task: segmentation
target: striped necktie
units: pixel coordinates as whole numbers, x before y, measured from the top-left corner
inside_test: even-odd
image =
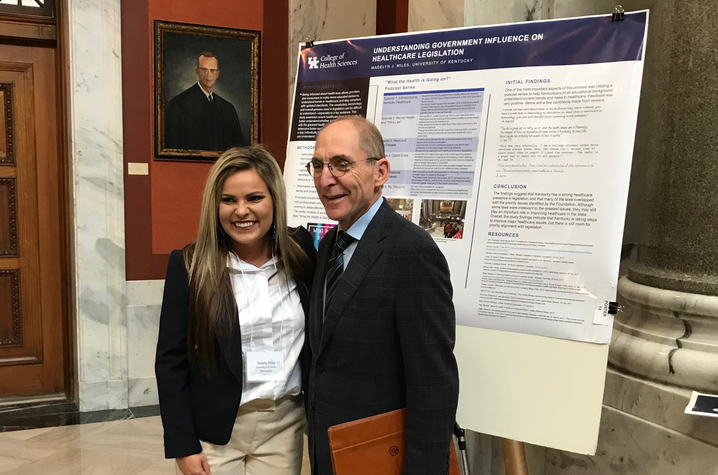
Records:
[[[344,269],[343,262],[343,256],[344,252],[351,243],[355,241],[355,239],[342,230],[338,231],[332,254],[328,263],[328,270],[326,274],[326,284],[325,307],[325,311],[328,306],[334,291],[339,278],[342,274]]]

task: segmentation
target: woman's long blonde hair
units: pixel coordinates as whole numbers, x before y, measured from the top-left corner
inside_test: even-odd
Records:
[[[237,330],[236,304],[227,266],[227,259],[232,242],[219,221],[218,212],[220,200],[226,179],[235,173],[253,169],[266,184],[273,202],[274,222],[270,231],[274,254],[282,259],[283,267],[289,278],[302,277],[309,272],[310,260],[305,252],[290,235],[287,226],[286,193],[281,170],[272,155],[260,145],[229,149],[221,155],[210,170],[203,193],[197,239],[183,249],[183,254],[189,277],[189,301],[187,347],[190,362],[198,361],[205,375],[210,376],[216,370],[215,347],[215,334],[222,333],[228,335]]]

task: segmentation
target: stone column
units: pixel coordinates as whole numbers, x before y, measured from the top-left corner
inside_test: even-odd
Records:
[[[123,408],[128,407],[126,296],[125,286],[122,103],[120,0],[68,0],[68,19],[71,155],[74,203],[74,228],[76,343],[76,372],[79,406],[81,411]]]
[[[651,1],[648,44],[635,153],[640,169],[634,167],[626,237],[637,242],[637,258],[619,284],[619,292],[628,307],[616,319],[609,361],[613,366],[648,379],[686,388],[718,393],[718,76],[718,54],[713,33],[718,27],[718,15],[711,0]]]

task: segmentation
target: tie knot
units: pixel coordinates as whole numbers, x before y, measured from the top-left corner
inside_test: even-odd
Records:
[[[339,252],[343,252],[351,243],[355,241],[355,238],[354,238],[344,231],[340,230],[337,235],[336,246]]]

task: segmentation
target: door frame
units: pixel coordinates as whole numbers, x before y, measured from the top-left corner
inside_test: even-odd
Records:
[[[79,386],[77,376],[77,353],[76,349],[77,329],[77,316],[75,296],[76,271],[75,266],[74,241],[72,180],[70,114],[70,95],[71,91],[69,62],[70,62],[68,6],[69,0],[56,0],[56,25],[57,37],[56,44],[58,99],[57,107],[58,113],[58,152],[60,175],[61,225],[62,233],[60,237],[61,258],[64,263],[62,275],[62,301],[63,311],[65,396],[69,400],[79,404]]]
[[[55,46],[57,99],[58,167],[60,173],[58,185],[60,205],[60,260],[62,272],[61,279],[61,305],[63,336],[63,353],[64,393],[67,400],[77,403],[79,398],[78,392],[76,338],[75,269],[75,258],[72,245],[74,241],[71,159],[70,112],[69,54],[68,19],[69,0],[55,0],[55,18],[9,13],[0,13],[0,23],[3,27],[4,33],[0,39],[1,43],[28,46]]]

